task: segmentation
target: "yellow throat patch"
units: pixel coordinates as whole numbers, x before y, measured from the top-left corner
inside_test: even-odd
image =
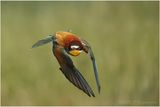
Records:
[[[79,50],[72,50],[68,52],[70,53],[68,54],[71,54],[73,56],[77,56],[82,52]]]

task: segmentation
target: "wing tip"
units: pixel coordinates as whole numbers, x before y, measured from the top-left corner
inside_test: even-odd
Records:
[[[69,78],[64,72],[62,68],[60,66],[59,70],[63,71],[62,72],[70,82],[82,91],[90,97],[95,97],[95,95],[88,83],[86,81],[80,73],[81,72],[76,72],[77,75],[75,75],[77,78],[80,83],[80,84],[83,88],[79,87],[81,86],[75,85],[77,84],[70,79]],[[82,86],[83,84],[84,86]],[[78,78],[79,78],[80,79],[78,79]],[[80,81],[81,81],[82,82],[80,82]],[[84,84],[85,84],[86,85],[84,85]]]
[[[92,92],[88,93],[84,92],[90,97],[95,97],[95,94]]]
[[[98,92],[100,95],[101,88],[102,87],[98,86]]]
[[[34,44],[31,48],[32,49],[37,47],[35,46]]]
[[[92,97],[95,97],[94,93],[92,93]]]

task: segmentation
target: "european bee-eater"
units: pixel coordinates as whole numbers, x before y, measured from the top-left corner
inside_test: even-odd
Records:
[[[72,33],[68,32],[57,32],[53,35],[49,35],[48,37],[41,40],[40,40],[33,45],[32,48],[35,48],[42,45],[47,43],[52,42],[53,45],[52,50],[54,55],[57,59],[60,65],[60,68],[59,68],[68,80],[72,83],[78,88],[83,91],[89,96],[91,96],[95,97],[94,93],[91,88],[87,82],[76,67],[74,65],[69,55],[76,56],[77,56],[83,51],[87,53],[89,53],[91,59],[93,64],[94,72],[96,80],[97,87],[98,89],[99,94],[100,92],[100,85],[98,77],[98,71],[94,55],[90,46],[88,42],[84,40],[79,38],[79,37]]]

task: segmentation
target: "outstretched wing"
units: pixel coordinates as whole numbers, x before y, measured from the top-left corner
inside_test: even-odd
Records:
[[[33,48],[35,48],[50,42],[54,40],[52,39],[55,38],[51,35],[47,36],[47,37],[36,42],[32,47]]]
[[[100,92],[100,87],[101,89],[99,81],[98,72],[96,61],[92,50],[91,47],[88,42],[82,39],[81,40],[83,47],[83,49],[87,54],[88,52],[92,61],[94,72],[96,80],[97,87],[98,89],[99,94]]]
[[[73,64],[72,60],[70,58],[67,54],[65,50],[63,50],[65,49],[59,46],[58,46],[53,48],[53,52],[59,63],[61,67],[60,68],[60,69],[68,80],[78,88],[83,91],[89,96],[91,96],[95,97],[94,93],[91,88],[87,82],[78,70],[78,68],[77,70]]]

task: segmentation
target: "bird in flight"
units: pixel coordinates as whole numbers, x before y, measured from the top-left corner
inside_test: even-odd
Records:
[[[78,88],[83,91],[90,97],[92,96],[95,97],[95,95],[91,88],[85,79],[79,71],[74,65],[73,62],[69,56],[69,55],[73,56],[77,56],[83,51],[86,53],[88,53],[92,62],[95,76],[97,86],[99,94],[100,92],[100,85],[98,75],[98,71],[95,58],[92,50],[88,42],[83,39],[80,38],[74,34],[69,32],[59,31],[61,32],[57,32],[53,35],[50,35],[47,37],[36,42],[32,47],[33,48],[35,48],[48,43],[52,42],[52,50],[54,55],[58,61],[60,68],[59,68],[68,80],[74,85]]]

